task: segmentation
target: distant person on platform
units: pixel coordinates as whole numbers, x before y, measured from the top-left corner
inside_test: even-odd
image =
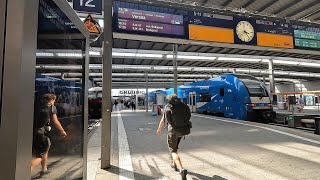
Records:
[[[189,134],[190,134],[190,129],[192,125],[190,121],[191,115],[189,107],[185,104],[181,102],[178,98],[176,94],[168,95],[168,105],[164,108],[164,112],[162,118],[160,122],[157,130],[157,134],[160,135],[163,127],[167,121],[168,125],[168,129],[167,142],[168,148],[171,154],[170,158],[171,160],[170,165],[175,171],[179,171],[181,176],[182,180],[187,180],[186,175],[187,177],[188,171],[183,168],[180,157],[178,153],[178,147],[180,142],[182,138]]]
[[[298,100],[298,112],[303,113],[304,105],[304,100],[301,94],[300,97]]]
[[[132,101],[131,104],[132,111],[136,110],[136,103],[135,105],[134,101]]]
[[[118,102],[116,99],[114,102],[115,108],[117,108]]]

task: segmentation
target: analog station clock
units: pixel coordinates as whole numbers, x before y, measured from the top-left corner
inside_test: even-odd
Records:
[[[254,28],[250,22],[246,21],[240,21],[236,26],[236,34],[241,41],[245,42],[249,42],[253,39],[255,35]]]

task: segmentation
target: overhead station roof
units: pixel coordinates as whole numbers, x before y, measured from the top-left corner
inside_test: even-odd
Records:
[[[268,66],[267,59],[276,59],[278,63],[274,63],[274,70],[277,72],[275,76],[277,82],[292,82],[293,80],[304,81],[320,80],[320,66],[317,64],[320,59],[320,55],[319,51],[311,51],[261,47],[244,46],[232,44],[206,43],[201,43],[185,40],[168,40],[168,38],[162,38],[114,33],[114,38],[113,45],[115,54],[113,58],[113,87],[120,87],[133,88],[145,86],[147,80],[150,87],[173,87],[173,82],[172,59],[167,56],[173,49],[172,44],[175,43],[179,44],[179,55],[192,56],[200,56],[196,53],[206,53],[214,59],[194,59],[182,58],[178,59],[178,83],[182,84],[207,78],[209,78],[235,68],[238,72],[251,74],[257,77],[265,77],[268,81]],[[126,0],[129,2],[142,2],[146,3],[150,2],[155,5],[165,3],[173,7],[185,8],[191,10],[194,6],[198,9],[217,11],[228,14],[235,14],[239,13],[248,16],[259,16],[273,19],[276,18],[284,18],[288,21],[298,20],[313,23],[316,27],[320,21],[320,0],[223,0],[219,1],[213,0],[150,0],[146,1],[134,0]],[[90,66],[90,77],[98,84],[102,84],[101,51],[99,47],[102,43],[100,38],[91,49]],[[139,56],[138,50],[145,50],[152,52],[151,55]],[[250,59],[260,59],[260,61],[250,61],[238,60],[235,58]],[[227,55],[231,59],[223,60],[223,55]],[[128,55],[123,58],[120,53]],[[305,65],[310,60],[311,64]],[[75,75],[70,75],[70,77],[75,77]]]

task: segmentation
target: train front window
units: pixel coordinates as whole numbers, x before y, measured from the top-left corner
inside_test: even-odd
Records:
[[[246,84],[247,87],[249,91],[250,95],[250,96],[255,97],[268,97],[267,91],[266,90],[262,85],[258,84]]]
[[[245,75],[237,75],[237,76],[246,86],[249,92],[251,97],[268,97],[268,94],[266,89],[262,82],[256,78],[251,76]]]

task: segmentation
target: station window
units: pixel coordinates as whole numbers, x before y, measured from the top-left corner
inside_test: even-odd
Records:
[[[211,101],[211,97],[210,93],[200,93],[200,102],[210,102]]]
[[[220,96],[223,97],[224,97],[224,88],[220,88]]]

